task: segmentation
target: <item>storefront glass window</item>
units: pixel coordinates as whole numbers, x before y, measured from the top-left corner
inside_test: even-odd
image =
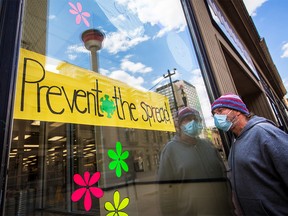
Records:
[[[257,79],[259,80],[259,76],[257,71],[249,54],[246,47],[245,46],[241,41],[239,37],[234,29],[229,23],[227,19],[220,9],[216,2],[213,0],[207,0],[209,6],[209,10],[213,19],[228,39],[233,45],[233,46],[238,52],[240,54],[244,61],[249,67]]]
[[[226,158],[218,131],[215,129],[210,110],[210,104],[180,1],[172,0],[151,1],[141,0],[90,0],[68,1],[46,0],[25,0],[14,115],[13,138],[9,159],[9,171],[5,204],[5,215],[124,215],[227,215],[231,214],[229,190],[225,176]],[[198,134],[202,141],[196,145],[183,145],[176,156],[163,154],[166,144],[179,132],[177,112],[186,106],[190,107],[200,112],[197,120],[203,128]],[[163,164],[165,161],[170,163],[169,167]]]

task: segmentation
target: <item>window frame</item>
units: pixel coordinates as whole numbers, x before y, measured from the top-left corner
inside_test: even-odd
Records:
[[[0,0],[0,14],[1,18],[0,25],[0,69],[1,73],[0,86],[0,96],[1,100],[0,119],[1,122],[0,127],[0,156],[1,160],[0,177],[0,213],[4,214],[4,209],[6,184],[6,180],[8,164],[8,160],[11,142],[11,130],[13,122],[13,114],[14,96],[15,90],[18,60],[18,56],[20,44],[21,29],[21,25],[23,6],[23,0]]]

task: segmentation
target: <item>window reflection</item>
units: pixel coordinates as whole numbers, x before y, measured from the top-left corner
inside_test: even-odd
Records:
[[[180,2],[173,0],[156,2],[150,1],[120,1],[104,0],[72,2],[52,0],[25,1],[21,47],[46,56],[45,69],[56,75],[60,72],[73,80],[75,76],[74,66],[97,72],[112,79],[120,80],[133,88],[142,90],[143,96],[149,91],[160,93],[168,97],[174,120],[177,125],[176,110],[187,105],[199,110],[204,128],[200,135],[201,138],[209,139],[222,155],[222,160],[226,161],[219,133],[214,127],[210,111],[210,105],[202,75],[198,65]],[[158,173],[160,162],[160,154],[165,145],[173,138],[174,133],[163,131],[126,128],[121,125],[109,127],[57,122],[15,119],[13,127],[13,139],[10,152],[8,182],[5,208],[7,215],[60,215],[64,213],[95,215],[106,215],[103,203],[112,201],[116,189],[120,193],[122,198],[129,197],[131,201],[124,211],[131,215],[161,215],[159,196]],[[92,209],[86,213],[82,202],[71,202],[71,193],[80,187],[72,181],[75,174],[82,175],[87,171],[91,174],[100,171],[101,177],[97,184],[106,194],[100,199],[92,198]],[[130,169],[119,177],[108,167],[111,160],[108,156],[108,150],[115,149],[116,142],[121,142],[123,151],[129,151],[129,156],[125,161]],[[102,45],[93,53],[83,40],[82,33],[92,29],[97,29],[105,34]],[[170,68],[177,68],[171,82],[162,76]],[[191,192],[189,188],[185,193],[194,193],[195,203],[201,194],[194,188]],[[206,183],[195,186],[203,189],[214,188],[213,184]],[[180,180],[176,187],[186,187]],[[174,92],[170,91],[173,85]],[[161,183],[160,187],[166,185]]]
[[[138,187],[133,186],[133,182],[155,182],[155,177],[158,167],[160,150],[165,142],[169,140],[169,135],[165,132],[130,129],[128,133],[132,134],[131,139],[127,140],[127,128],[102,128],[103,142],[106,145],[96,145],[97,140],[94,126],[80,125],[73,125],[61,123],[55,123],[34,121],[14,120],[13,141],[10,156],[10,169],[8,181],[7,193],[6,212],[12,215],[20,214],[30,214],[48,212],[85,212],[82,202],[72,203],[71,198],[71,192],[78,188],[73,182],[73,175],[77,173],[82,174],[87,171],[93,173],[99,170],[103,176],[97,185],[105,190],[107,194],[111,194],[115,186],[121,188],[131,184],[131,190],[135,193],[139,193]],[[115,177],[115,172],[108,169],[108,165],[110,161],[107,153],[109,149],[114,149],[116,140],[122,141],[124,150],[129,151],[131,157],[126,161],[130,169],[119,178]],[[99,200],[94,200],[91,212],[99,213],[101,207],[100,206]],[[151,140],[145,140],[146,135],[154,138]],[[144,186],[150,189],[151,190],[150,186]]]
[[[230,215],[229,192],[226,180],[226,172],[224,163],[219,154],[218,149],[214,146],[209,138],[202,131],[203,128],[201,114],[198,110],[190,107],[186,107],[179,110],[177,114],[178,121],[177,124],[178,129],[176,134],[171,141],[166,144],[162,150],[160,159],[158,177],[160,181],[159,190],[159,195],[161,211],[163,215],[200,215],[204,214],[213,215]]]

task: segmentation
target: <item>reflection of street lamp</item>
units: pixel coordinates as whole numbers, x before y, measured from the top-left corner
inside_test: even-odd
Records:
[[[83,41],[86,48],[88,50],[91,52],[91,60],[92,70],[96,72],[99,72],[98,64],[98,60],[97,51],[101,49],[102,47],[102,43],[105,37],[105,34],[99,30],[95,29],[91,29],[84,31],[81,36],[82,40]]]
[[[174,101],[174,105],[177,112],[178,110],[178,108],[175,95],[172,81],[171,76],[175,74],[176,68],[175,69],[174,67],[173,72],[172,74],[168,68],[168,74],[165,75],[164,73],[163,77],[165,78],[169,77],[169,79],[172,91]]]
[[[184,88],[182,85],[181,87],[182,100],[183,102],[185,107],[187,107],[187,99],[185,91],[184,93]]]

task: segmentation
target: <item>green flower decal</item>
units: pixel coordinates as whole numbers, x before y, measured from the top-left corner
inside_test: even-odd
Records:
[[[116,152],[113,150],[108,150],[108,155],[113,161],[109,163],[109,169],[112,170],[116,169],[116,175],[117,177],[121,177],[122,173],[122,169],[126,172],[128,172],[129,169],[127,164],[124,160],[128,158],[129,154],[129,152],[128,151],[124,151],[122,154],[122,144],[119,142],[117,142],[116,145]]]
[[[114,194],[114,205],[110,202],[105,202],[105,209],[109,212],[105,215],[108,216],[128,216],[128,214],[122,211],[120,210],[122,210],[128,206],[129,202],[129,198],[124,198],[120,203],[120,193],[117,191],[115,191]]]

